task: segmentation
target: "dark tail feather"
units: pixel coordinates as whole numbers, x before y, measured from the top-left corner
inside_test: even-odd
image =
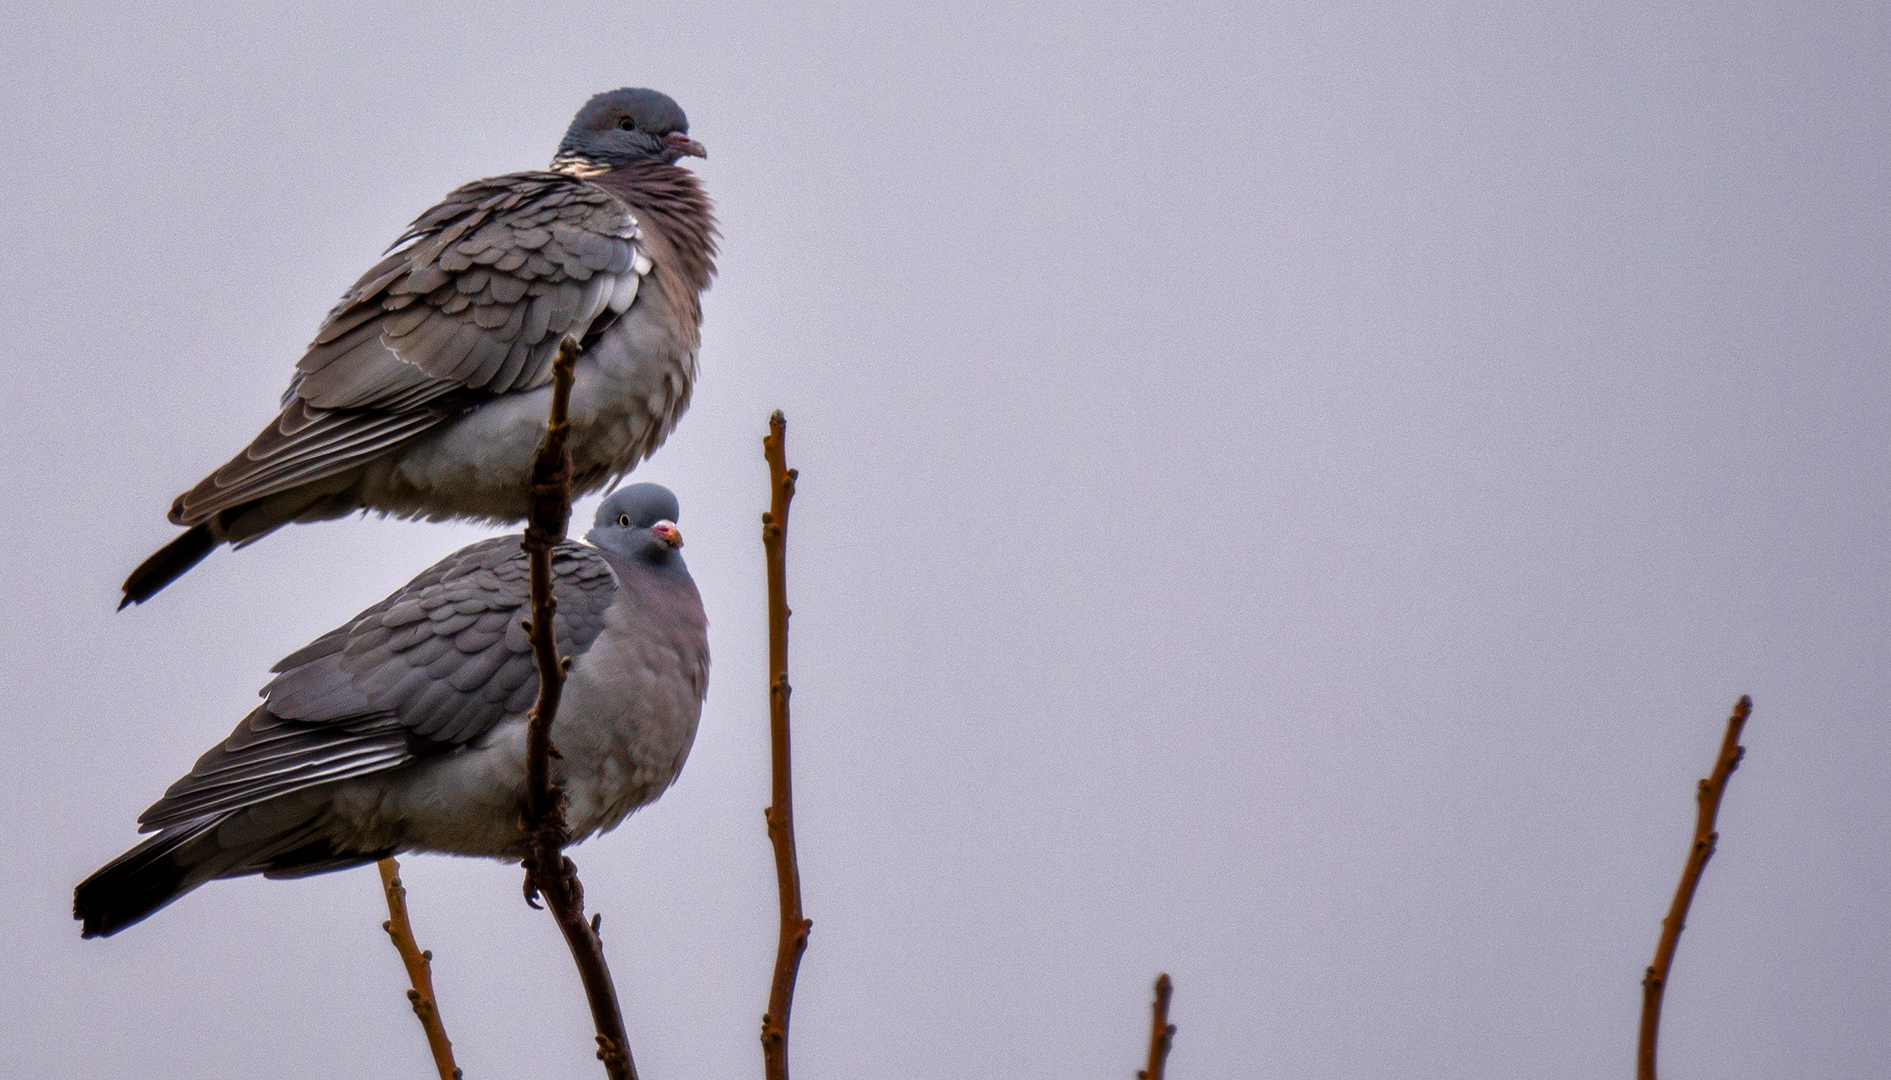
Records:
[[[202,883],[199,861],[180,849],[222,820],[211,818],[162,831],[106,865],[76,886],[74,897],[74,917],[82,922],[82,937],[109,936],[145,918]]]
[[[206,522],[194,526],[149,557],[135,569],[123,584],[124,595],[118,608],[145,601],[188,571],[207,556],[222,542]]]
[[[362,865],[396,853],[397,848],[365,852],[345,850],[323,834],[323,819],[319,816],[258,836],[251,821],[248,840],[238,848],[225,847],[214,830],[243,809],[202,818],[162,830],[79,883],[74,893],[74,917],[82,922],[83,937],[108,936],[139,922],[208,880],[262,873],[271,878],[301,877]]]

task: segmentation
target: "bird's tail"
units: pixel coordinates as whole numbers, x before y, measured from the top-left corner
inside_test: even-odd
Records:
[[[209,880],[259,874],[274,878],[301,877],[370,863],[395,853],[394,847],[365,850],[351,847],[329,834],[322,815],[305,807],[288,815],[255,817],[256,807],[203,816],[162,830],[83,880],[74,891],[74,918],[82,922],[82,937],[110,936],[142,920]]]
[[[111,935],[141,920],[217,874],[205,857],[220,854],[212,841],[214,828],[224,819],[220,814],[163,830],[106,865],[79,884],[74,892],[74,917],[82,922],[82,935],[87,938]]]
[[[195,525],[142,562],[125,581],[119,611],[130,604],[140,604],[181,576],[214,551],[223,541],[211,524],[207,522]]]
[[[292,522],[309,522],[343,517],[363,508],[358,497],[351,491],[359,473],[351,472],[320,478],[273,494],[222,509],[194,525],[141,563],[125,581],[119,610],[132,604],[141,604],[194,567],[223,543],[240,549]],[[184,498],[179,496],[170,513],[170,519],[180,525]]]

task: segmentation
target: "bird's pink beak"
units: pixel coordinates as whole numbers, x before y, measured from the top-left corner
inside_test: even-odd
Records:
[[[673,132],[664,136],[662,140],[665,146],[683,156],[693,156],[707,159],[706,150],[702,144],[690,138],[687,134],[680,132]]]
[[[674,523],[667,520],[661,520],[651,527],[652,533],[669,548],[675,549],[683,546],[683,539],[680,531]]]

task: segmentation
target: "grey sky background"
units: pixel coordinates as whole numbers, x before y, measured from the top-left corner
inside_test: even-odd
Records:
[[[114,940],[82,943],[69,916],[71,885],[136,840],[134,817],[249,709],[269,665],[481,531],[370,520],[298,528],[212,560],[141,610],[112,614],[122,574],[170,535],[168,502],[259,430],[323,311],[409,220],[461,181],[545,164],[574,109],[596,90],[649,84],[688,109],[727,234],[693,411],[639,476],[675,487],[716,650],[710,702],[690,765],[665,799],[575,853],[621,986],[638,1062],[648,1078],[759,1076],[758,1027],[774,940],[766,803],[759,440],[769,408],[785,408],[803,481],[791,538],[800,848],[814,930],[794,1014],[795,1071],[808,1077],[1128,1077],[1139,1064],[1152,976],[1175,974],[1175,1078],[1629,1076],[1639,991],[1728,707],[1744,691],[1758,704],[1669,994],[1662,1062],[1671,1077],[1881,1076],[1891,1062],[1891,678],[1890,472],[1891,23],[1882,4],[1727,4],[857,4],[133,5],[8,4],[0,44],[0,313],[10,516],[0,781],[0,1075],[44,1077],[430,1076],[371,869],[300,882],[215,882]],[[467,1076],[597,1075],[578,983],[549,918],[522,905],[516,868],[423,856],[406,863],[415,918]]]

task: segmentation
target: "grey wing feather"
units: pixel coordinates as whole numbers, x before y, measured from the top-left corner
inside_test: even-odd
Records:
[[[520,623],[529,613],[528,567],[516,535],[472,544],[430,568],[392,595],[279,662],[260,707],[139,818],[145,832],[249,805],[312,785],[388,770],[476,740],[504,720],[524,714],[538,693],[536,665]],[[586,545],[566,542],[553,551],[555,629],[561,655],[581,654],[600,633],[617,584],[603,558]]]
[[[560,173],[535,172],[495,177],[461,187],[411,225],[388,256],[361,278],[330,314],[300,364],[294,394],[322,408],[370,406],[421,377],[496,394],[535,388],[547,381],[559,338],[568,332],[584,338],[601,316],[622,314],[612,301],[640,277],[639,226],[625,205],[606,190]]]
[[[320,410],[299,401],[293,403],[236,458],[207,478],[181,500],[191,508],[187,520],[203,520],[219,509],[244,504],[342,470],[371,458],[449,418],[453,411],[391,412],[364,410]]]
[[[412,224],[383,259],[352,286],[323,322],[284,395],[282,414],[240,455],[179,499],[171,514],[178,524],[197,524],[233,507],[355,467],[494,396],[545,385],[562,336],[594,339],[629,308],[652,264],[643,253],[639,224],[623,201],[601,188],[565,174],[529,171],[481,180],[458,189]]]

